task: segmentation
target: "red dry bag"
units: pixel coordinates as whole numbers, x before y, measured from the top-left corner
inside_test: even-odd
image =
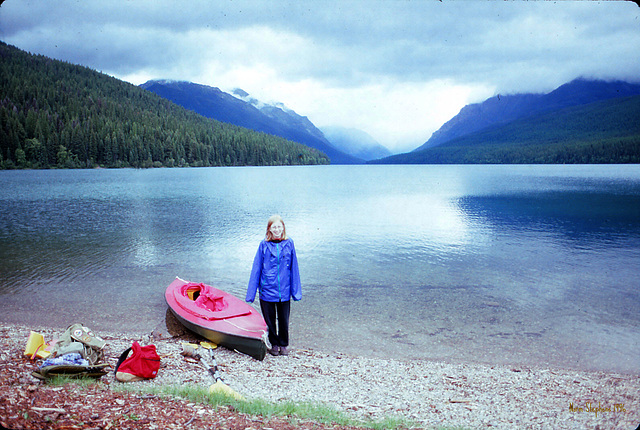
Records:
[[[160,358],[157,353],[155,345],[150,345],[142,346],[135,340],[131,347],[124,351],[120,357],[115,369],[116,379],[122,382],[128,382],[156,378],[160,365]],[[128,356],[130,351],[132,355]]]

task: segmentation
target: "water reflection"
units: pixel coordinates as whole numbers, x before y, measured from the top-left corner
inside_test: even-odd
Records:
[[[0,312],[1,319],[28,323],[34,317],[18,293],[30,293],[31,303],[51,324],[68,325],[70,315],[96,327],[151,330],[167,315],[162,291],[175,276],[211,283],[243,297],[253,256],[264,234],[268,215],[281,213],[298,251],[304,294],[293,315],[292,328],[298,345],[360,353],[369,351],[388,356],[496,362],[549,363],[590,368],[639,369],[633,358],[640,355],[637,341],[625,353],[621,347],[633,335],[640,336],[640,293],[637,263],[640,258],[640,168],[612,166],[325,166],[309,168],[176,169],[96,171],[0,172],[0,294],[5,305]],[[608,363],[603,358],[613,346],[616,356]]]
[[[547,232],[569,242],[571,246],[579,247],[610,246],[623,247],[635,244],[634,240],[640,237],[640,195],[635,194],[624,195],[596,192],[562,192],[550,191],[520,195],[509,194],[484,196],[466,196],[458,200],[457,206],[471,218],[480,220],[498,230],[506,228],[517,230],[526,230],[542,233]]]

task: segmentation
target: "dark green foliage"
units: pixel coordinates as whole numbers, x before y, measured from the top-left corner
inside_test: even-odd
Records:
[[[0,42],[0,168],[34,168],[141,167],[272,165],[329,164],[326,154],[288,140],[205,118],[182,108],[150,92],[87,68],[27,53]]]
[[[416,164],[595,164],[620,163],[640,163],[640,96],[634,96],[608,100],[560,110],[519,120],[449,141],[441,145],[410,153],[398,155],[377,161],[381,163]]]

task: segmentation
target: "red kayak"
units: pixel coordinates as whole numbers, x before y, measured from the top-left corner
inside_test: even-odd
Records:
[[[202,283],[193,283],[177,278],[166,288],[165,297],[168,305],[172,312],[181,323],[190,330],[217,344],[249,355],[259,360],[263,360],[267,351],[267,347],[263,336],[267,333],[266,324],[261,314],[248,304],[236,297],[223,291]]]

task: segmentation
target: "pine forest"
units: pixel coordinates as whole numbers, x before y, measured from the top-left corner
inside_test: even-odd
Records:
[[[27,53],[0,41],[0,168],[59,168],[130,167],[140,168],[157,167],[328,164],[329,158],[319,151],[285,139],[205,118],[172,103],[150,92],[88,68]]]

